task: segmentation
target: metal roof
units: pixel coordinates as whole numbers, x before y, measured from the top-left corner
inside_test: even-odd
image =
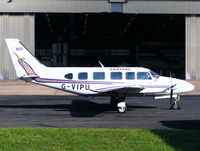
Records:
[[[200,1],[198,0],[1,0],[0,3],[0,12],[3,13],[26,13],[49,12],[54,12],[67,13],[96,12],[111,12],[113,11],[126,13],[157,14],[200,14]]]

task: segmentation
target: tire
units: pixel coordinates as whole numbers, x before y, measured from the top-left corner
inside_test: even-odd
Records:
[[[179,103],[174,104],[176,103],[173,103],[170,108],[172,110],[180,110],[182,108],[177,104]]]
[[[117,111],[118,109],[118,113],[125,113],[126,111],[126,107],[118,107]]]

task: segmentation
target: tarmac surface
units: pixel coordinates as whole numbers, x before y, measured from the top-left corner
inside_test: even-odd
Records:
[[[77,96],[76,95],[29,83],[26,83],[20,80],[0,80],[0,127],[53,127],[60,128],[58,127],[70,128],[100,128],[117,129],[126,128],[149,129],[200,129],[200,80],[191,80],[190,82],[195,85],[195,90],[189,93],[185,93],[180,102],[183,110],[169,110],[170,104],[168,99],[160,100],[156,100],[152,97],[127,97],[128,111],[124,114],[120,114],[113,108],[109,105],[110,97],[101,97],[89,98]]]
[[[119,129],[123,128],[150,129],[200,129],[200,96],[183,96],[181,102],[182,110],[169,110],[169,100],[167,99],[158,101],[151,97],[127,97],[128,111],[124,114],[118,114],[109,104],[110,97],[102,97],[88,98],[77,96],[70,96],[44,95],[46,96],[38,95],[17,95],[0,95],[0,127],[39,127],[62,128],[96,128]]]

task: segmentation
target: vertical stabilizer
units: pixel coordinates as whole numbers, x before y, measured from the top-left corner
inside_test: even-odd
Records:
[[[43,66],[42,65],[28,50],[18,39],[5,39],[7,44],[8,48],[13,64],[15,68],[16,72],[18,78],[27,77],[37,77],[37,74],[41,68],[39,68]]]

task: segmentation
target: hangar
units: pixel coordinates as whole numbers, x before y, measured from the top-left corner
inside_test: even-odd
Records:
[[[100,61],[106,66],[141,66],[153,69],[159,73],[168,76],[170,71],[176,77],[190,79],[200,79],[200,59],[198,59],[200,46],[200,21],[199,17],[200,11],[200,1],[192,0],[1,0],[0,4],[0,74],[6,79],[15,79],[15,72],[9,56],[4,38],[18,38],[45,64],[49,66],[99,66],[98,61]]]

